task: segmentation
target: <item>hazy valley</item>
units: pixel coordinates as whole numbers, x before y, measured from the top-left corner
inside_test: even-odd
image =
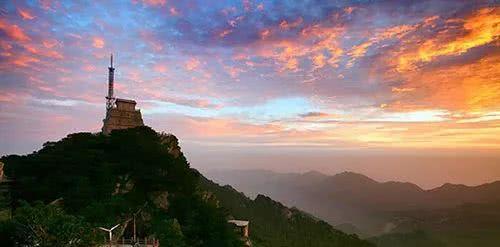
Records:
[[[433,235],[440,235],[444,242],[448,241],[456,246],[469,246],[475,243],[485,244],[492,239],[499,240],[497,236],[500,231],[500,212],[500,181],[477,186],[470,186],[451,184],[446,184],[433,189],[425,190],[414,184],[397,182],[378,182],[361,174],[346,172],[330,176],[314,171],[302,174],[296,173],[276,173],[264,170],[214,170],[205,174],[221,184],[229,184],[251,197],[260,194],[267,195],[289,206],[293,206],[304,210],[330,223],[339,229],[365,237],[379,236],[384,234],[409,233],[420,230]],[[460,237],[461,241],[453,242]]]

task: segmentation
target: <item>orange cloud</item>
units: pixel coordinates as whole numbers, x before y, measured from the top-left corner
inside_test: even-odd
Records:
[[[348,128],[340,131],[341,138],[348,138],[350,137],[345,135],[356,133],[351,138],[355,137],[355,141],[376,147],[397,147],[428,148],[431,146],[434,148],[500,148],[498,135],[500,134],[500,130],[487,123],[483,124],[472,124],[466,125],[450,122],[437,122],[433,123],[419,124],[398,123],[378,125],[370,125],[363,129]]]
[[[312,59],[314,66],[315,69],[324,67],[326,64],[325,58],[327,58],[321,53],[316,55],[312,57]]]
[[[220,38],[223,38],[233,32],[232,31],[231,29],[227,29],[225,30],[224,30],[218,34]]]
[[[165,5],[167,1],[165,0],[142,0],[143,4],[145,4],[151,6],[163,6]]]
[[[243,69],[232,66],[224,66],[224,68],[229,75],[233,78],[237,78],[238,77],[240,73],[245,72]]]
[[[463,65],[456,65],[427,69],[422,71],[408,72],[402,75],[405,81],[401,88],[391,90],[398,95],[395,101],[389,105],[392,109],[399,110],[421,108],[433,108],[438,107],[457,111],[462,110],[469,111],[481,111],[492,110],[500,108],[500,71],[500,54],[492,54],[478,61]],[[404,91],[406,94],[399,94]]]
[[[400,39],[404,36],[413,31],[417,29],[419,25],[399,25],[385,29],[378,32],[372,37],[368,40],[362,43],[351,48],[348,54],[351,58],[348,63],[346,67],[351,67],[354,63],[356,59],[364,56],[367,52],[368,48],[375,44],[384,40],[395,38]],[[425,21],[429,22],[429,20],[425,20]]]
[[[162,64],[155,64],[153,68],[154,70],[155,71],[160,73],[164,73],[167,72],[168,68],[166,65]]]
[[[15,102],[18,97],[16,93],[12,92],[0,92],[0,102],[13,103]]]
[[[290,23],[285,20],[282,20],[280,23],[280,28],[284,30],[298,27],[299,26],[303,23],[303,19],[301,16],[294,21]]]
[[[421,46],[403,53],[398,58],[397,70],[402,72],[406,71],[413,70],[418,63],[423,63],[432,61],[441,56],[460,55],[475,47],[482,46],[493,42],[498,39],[500,32],[500,8],[484,8],[477,11],[473,14],[462,21],[463,35],[456,37],[450,37],[450,32],[441,32],[435,37],[425,40]]]
[[[267,39],[261,40],[255,44],[256,48],[256,55],[266,58],[275,59],[280,66],[279,71],[299,71],[299,59],[304,58],[309,58],[316,67],[325,65],[325,63],[333,67],[337,67],[337,63],[343,52],[338,40],[344,29],[340,27],[325,27],[319,24],[306,27],[302,29],[298,37],[290,39]],[[265,33],[261,33],[261,36],[267,37],[268,33],[265,29]]]
[[[37,45],[29,44],[22,45],[26,50],[35,55],[44,56],[50,58],[62,59],[63,57],[63,55],[57,51],[53,50],[47,49],[43,47],[39,49],[38,47],[37,49]]]
[[[32,20],[36,17],[29,12],[30,11],[24,10],[19,8],[18,11],[19,15],[25,20]]]
[[[392,96],[390,102],[384,102],[385,108],[394,111],[409,111],[417,109],[431,109],[436,108],[445,109],[455,112],[477,112],[494,111],[500,109],[500,53],[496,52],[485,53],[481,58],[475,58],[471,61],[452,64],[448,62],[433,66],[426,66],[429,62],[452,56],[459,56],[476,47],[492,44],[495,48],[490,49],[498,49],[498,39],[500,32],[500,8],[484,8],[476,11],[465,19],[454,19],[446,20],[445,23],[453,23],[453,26],[446,29],[429,38],[425,38],[415,35],[408,39],[393,51],[388,51],[388,55],[376,64],[389,64],[383,79],[391,81],[403,81],[400,84],[391,88]],[[418,24],[419,27],[430,26],[438,17],[433,16],[425,19],[422,23]]]
[[[16,56],[14,60],[11,62],[15,65],[23,67],[27,67],[30,63],[36,63],[41,61],[37,58],[29,56],[21,55],[17,56]]]
[[[85,65],[83,68],[84,71],[91,72],[95,71],[95,69],[96,69],[94,65],[93,65],[87,64],[89,65]]]
[[[186,70],[192,71],[196,69],[200,66],[200,62],[199,59],[195,58],[190,58],[185,64],[185,66],[184,66]]]
[[[39,3],[41,8],[45,10],[53,10],[53,8],[55,4],[52,0],[40,0]]]
[[[54,39],[50,39],[46,40],[43,40],[42,43],[43,44],[45,48],[50,49],[58,45],[60,45],[60,42]]]
[[[260,35],[261,39],[266,39],[269,35],[270,37],[271,31],[268,29],[266,29],[262,31],[261,30]]]
[[[24,42],[27,41],[31,40],[30,37],[28,37],[20,27],[14,24],[15,25],[12,25],[8,23],[4,20],[0,20],[0,30],[2,30],[7,36],[16,41]]]
[[[197,118],[191,118],[187,120],[187,125],[192,134],[196,135],[198,137],[219,137],[217,138],[232,136],[244,137],[259,136],[276,132],[280,131],[282,129],[277,125],[266,124],[262,125],[256,125],[252,124],[242,123],[236,120],[228,119]]]
[[[411,92],[415,90],[415,88],[404,88],[392,87],[391,91],[397,93]]]
[[[99,48],[99,49],[104,47],[105,43],[105,42],[102,38],[98,37],[94,37],[93,40],[93,45],[95,48]]]

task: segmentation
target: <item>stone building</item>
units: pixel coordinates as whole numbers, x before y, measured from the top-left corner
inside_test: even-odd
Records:
[[[229,220],[228,223],[232,224],[235,228],[236,232],[237,231],[241,238],[244,242],[246,246],[250,246],[252,245],[249,238],[249,221],[241,220]]]
[[[109,69],[108,83],[108,95],[106,98],[106,116],[103,122],[102,133],[109,134],[112,130],[119,129],[123,129],[136,127],[144,125],[141,113],[139,109],[135,109],[136,103],[134,100],[115,98],[114,95],[114,72],[115,68],[113,66],[113,57],[111,54],[111,66],[107,69]]]
[[[139,109],[135,109],[136,102],[132,100],[122,99],[117,98],[115,102],[115,106],[107,110],[106,118],[104,120],[104,124],[102,129],[103,133],[108,134],[115,129],[123,129],[136,127],[144,125],[141,113]]]

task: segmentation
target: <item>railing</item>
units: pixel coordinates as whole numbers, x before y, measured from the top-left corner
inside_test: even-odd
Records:
[[[113,243],[107,243],[101,246],[104,247],[132,247],[130,246],[137,247],[160,247],[159,240],[152,238],[148,239],[146,238],[142,239],[138,238],[138,239],[134,241],[133,239],[126,239],[122,238],[122,239],[117,241],[113,241]]]

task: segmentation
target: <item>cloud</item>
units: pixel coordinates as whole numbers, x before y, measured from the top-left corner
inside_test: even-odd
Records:
[[[15,92],[11,92],[3,91],[1,92],[0,93],[0,102],[9,103],[14,103],[18,98],[18,94]]]
[[[32,64],[40,62],[40,59],[30,56],[20,55],[11,60],[14,65],[23,67],[27,67]]]
[[[303,18],[302,17],[298,17],[296,20],[289,23],[287,20],[282,20],[279,25],[281,29],[288,30],[286,29],[296,28],[300,26],[303,22]]]
[[[423,71],[417,71],[413,73],[408,73],[404,75],[405,82],[398,89],[393,88],[393,92],[397,95],[394,101],[389,104],[390,108],[397,110],[414,109],[425,109],[438,107],[452,110],[481,111],[491,109],[497,109],[500,105],[500,82],[496,79],[500,77],[500,54],[490,54],[483,58],[464,64],[459,64],[442,67],[429,68]]]
[[[257,124],[253,124],[243,123],[233,119],[226,119],[204,118],[189,118],[186,123],[188,128],[192,131],[191,133],[195,136],[203,138],[212,137],[222,138],[227,137],[238,137],[242,138],[255,136],[256,137],[264,135],[270,134],[281,131],[280,125],[264,124],[261,125]]]
[[[474,123],[490,121],[496,121],[500,120],[500,112],[486,112],[488,113],[480,114],[473,114],[473,116],[469,117],[465,117],[458,120],[457,123]]]
[[[105,46],[105,40],[100,37],[95,37],[92,39],[93,43],[92,42],[93,47],[101,49],[102,48]]]
[[[231,29],[226,29],[219,33],[219,37],[222,38],[223,38],[233,32],[232,31]]]
[[[153,68],[153,70],[160,73],[164,73],[168,71],[168,67],[166,65],[162,64],[155,64]]]
[[[23,42],[30,41],[31,39],[24,31],[24,30],[17,25],[15,24],[10,24],[5,20],[0,19],[0,30],[7,36],[15,41]]]
[[[174,7],[171,7],[169,10],[170,14],[173,16],[179,16],[180,14],[178,10]]]
[[[298,115],[302,118],[319,118],[324,117],[331,116],[330,114],[322,112],[306,112],[308,113],[300,114]]]
[[[184,66],[186,70],[192,71],[197,69],[200,65],[201,64],[199,59],[194,57],[190,58],[185,62]]]
[[[162,40],[158,39],[158,37],[156,37],[155,33],[149,30],[140,30],[139,33],[142,40],[147,44],[148,44],[151,49],[155,52],[159,52],[163,50],[164,48],[164,46]]]
[[[159,98],[163,101],[179,105],[187,106],[197,108],[214,109],[218,109],[222,107],[222,105],[220,104],[215,103],[210,100],[204,99],[194,99],[186,98],[171,96],[168,96]]]
[[[457,21],[459,34],[455,36],[451,24],[449,29],[438,32],[436,36],[425,40],[422,44],[399,55],[397,59],[398,63],[397,70],[402,72],[416,69],[417,64],[430,62],[442,56],[456,56],[464,53],[475,47],[486,45],[498,39],[498,33],[500,33],[500,8],[493,7],[480,9],[476,11],[462,20],[448,20],[448,23]]]
[[[259,57],[275,60],[280,66],[277,70],[281,71],[292,71],[296,72],[300,70],[300,60],[304,59],[308,59],[313,63],[315,68],[321,68],[327,64],[333,67],[336,67],[339,59],[343,52],[339,42],[339,36],[345,30],[341,27],[331,26],[319,24],[315,24],[303,28],[298,31],[299,34],[291,37],[281,37],[282,33],[280,25],[267,29],[262,30],[260,33],[261,40],[255,42],[252,47],[255,51],[252,53]]]
[[[142,3],[146,5],[151,6],[157,7],[166,5],[167,1],[168,0],[142,0]]]
[[[356,59],[364,56],[369,48],[374,45],[380,42],[385,41],[389,39],[402,39],[406,35],[411,32],[415,31],[420,25],[399,25],[384,29],[379,31],[373,36],[366,41],[358,45],[352,47],[348,54],[351,58],[347,66],[350,67],[352,66]],[[427,23],[430,21],[426,19],[424,22]]]
[[[39,4],[42,9],[46,10],[50,10],[55,11],[55,10],[59,4],[59,3],[53,0],[39,0]]]
[[[28,10],[24,9],[18,8],[18,12],[21,17],[25,20],[32,20],[36,18],[36,16],[32,15]]]
[[[415,88],[404,88],[392,87],[391,90],[392,92],[397,93],[402,93],[415,91]]]
[[[237,67],[231,66],[225,66],[224,68],[227,74],[228,73],[231,77],[232,78],[237,78],[242,72],[246,72],[246,70]]]

